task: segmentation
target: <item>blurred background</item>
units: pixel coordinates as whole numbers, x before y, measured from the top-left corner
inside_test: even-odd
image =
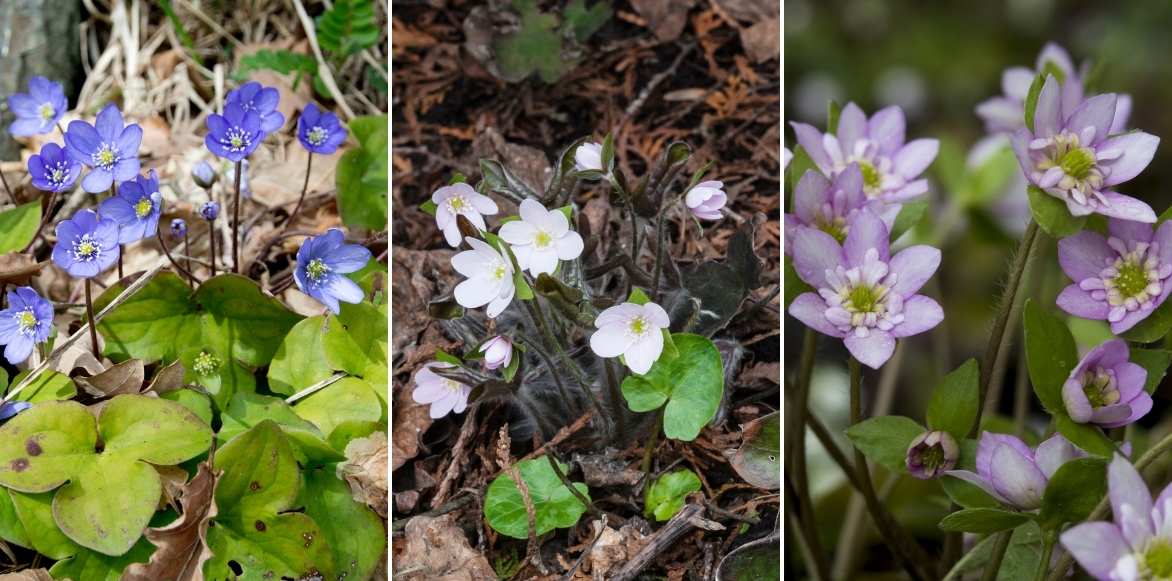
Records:
[[[1019,170],[1011,154],[1002,158],[992,180],[973,180],[974,146],[988,134],[973,109],[982,101],[1001,94],[1001,72],[1013,65],[1033,69],[1039,52],[1048,41],[1067,49],[1077,66],[1089,61],[1090,93],[1128,92],[1134,100],[1129,126],[1163,137],[1172,136],[1172,116],[1166,104],[1172,101],[1172,3],[1035,0],[1001,0],[992,2],[884,0],[785,0],[784,5],[784,140],[791,151],[796,144],[788,121],[804,121],[824,130],[828,100],[857,103],[869,114],[887,105],[901,105],[908,118],[907,138],[934,137],[941,141],[940,155],[929,170],[931,204],[928,217],[898,244],[929,243],[942,247],[945,257],[933,284],[924,290],[943,305],[947,318],[937,330],[904,341],[891,364],[899,371],[867,374],[863,393],[870,415],[901,414],[921,421],[928,395],[944,373],[983,352],[1009,261],[1028,218],[1024,188],[1014,182]],[[898,578],[888,553],[871,530],[851,530],[848,514],[862,510],[860,501],[851,501],[840,473],[813,439],[808,437],[812,488],[825,548],[848,542],[850,558],[835,565],[836,579]],[[949,506],[937,483],[890,479],[879,467],[876,474],[896,513],[931,550],[939,551],[937,524]],[[811,398],[814,413],[837,435],[846,427],[848,399],[845,351],[839,341],[821,338]],[[1150,167],[1120,190],[1148,202],[1160,214],[1172,204],[1172,191],[1159,185],[1172,181],[1172,145],[1161,145]],[[987,429],[1010,432],[1016,382],[1024,380],[1019,326],[1001,374]],[[1028,296],[1049,306],[1068,281],[1057,268],[1053,240],[1046,237],[1032,276],[1023,288]],[[1146,438],[1169,431],[1167,379],[1154,396],[1157,404],[1134,435],[1140,449]],[[795,373],[804,328],[794,319],[786,317],[784,369]],[[1105,325],[1074,319],[1069,322],[1083,352],[1109,337]],[[1027,424],[1036,438],[1046,429],[1039,405],[1028,391]],[[796,568],[802,559],[790,558],[787,563]]]

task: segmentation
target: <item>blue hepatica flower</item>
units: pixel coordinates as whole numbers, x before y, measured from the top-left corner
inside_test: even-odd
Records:
[[[65,134],[66,150],[71,158],[92,169],[82,181],[83,190],[90,193],[99,193],[109,190],[113,184],[129,181],[139,174],[140,164],[137,154],[144,133],[138,124],[124,125],[122,114],[115,105],[109,104],[98,114],[95,125],[80,121],[71,121]]]
[[[38,155],[31,156],[27,165],[32,184],[36,188],[43,191],[58,193],[72,188],[80,174],[81,164],[68,156],[66,151],[55,143],[48,143],[43,146]]]
[[[334,113],[321,111],[314,103],[309,103],[303,111],[298,121],[298,128],[297,135],[300,142],[309,152],[328,155],[334,153],[347,137],[347,130],[343,127]]]
[[[207,201],[199,208],[199,213],[206,221],[213,221],[219,216],[220,207],[218,203],[214,201]]]
[[[247,111],[237,104],[226,105],[223,115],[212,114],[207,119],[208,134],[205,138],[205,145],[213,154],[234,162],[239,162],[249,155],[258,147],[264,136],[261,127],[261,117],[253,111]]]
[[[9,127],[9,133],[15,137],[22,137],[51,132],[68,107],[66,98],[61,84],[49,80],[43,77],[37,76],[29,80],[29,92],[16,94],[8,97],[8,104],[17,119]]]
[[[26,410],[32,407],[32,404],[26,401],[13,401],[0,405],[0,422],[5,421]]]
[[[246,112],[254,112],[261,118],[261,130],[266,134],[279,130],[285,123],[284,115],[277,110],[280,95],[277,89],[263,86],[257,82],[249,82],[234,90],[229,92],[225,101],[225,111],[229,106],[236,105],[240,107]]]
[[[175,238],[183,238],[187,232],[187,225],[184,219],[176,218],[171,221],[170,227],[171,235]]]
[[[115,220],[119,227],[119,243],[124,244],[137,241],[156,234],[162,206],[162,197],[160,193],[156,172],[152,169],[147,176],[140,176],[119,186],[117,195],[102,202],[99,207],[101,216]]]
[[[0,311],[0,344],[6,345],[4,354],[9,363],[15,365],[27,359],[36,344],[46,342],[52,329],[53,311],[51,304],[30,287],[24,286],[8,292],[8,308]],[[4,409],[0,408],[0,417]]]
[[[325,305],[336,315],[340,312],[339,301],[350,303],[360,303],[365,293],[355,282],[342,275],[360,270],[371,260],[371,252],[365,247],[355,244],[346,244],[341,229],[331,229],[323,235],[309,238],[304,242],[297,254],[297,265],[294,275],[296,283],[301,290]]]
[[[52,256],[53,262],[73,277],[84,278],[92,278],[113,265],[117,260],[120,252],[118,224],[113,219],[99,217],[93,210],[85,209],[77,212],[73,218],[58,223],[56,230],[57,243],[53,249]]]

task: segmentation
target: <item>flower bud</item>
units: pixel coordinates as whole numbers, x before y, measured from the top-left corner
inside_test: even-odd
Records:
[[[199,211],[200,215],[206,220],[213,221],[217,218],[220,210],[219,204],[213,201],[208,201],[202,205]]]
[[[498,335],[481,345],[479,351],[484,354],[484,368],[491,370],[506,367],[511,363],[513,349],[512,344],[508,338]]]
[[[723,184],[719,181],[706,181],[698,184],[688,191],[685,197],[685,204],[696,218],[704,220],[717,220],[721,218],[721,210],[727,202],[727,196],[723,189]]]
[[[575,152],[575,169],[578,171],[592,170],[597,171],[603,171],[601,155],[602,153],[602,144],[594,142],[587,142],[580,145]]]
[[[209,189],[214,185],[217,180],[218,175],[212,167],[207,161],[200,161],[191,169],[191,175],[195,183],[200,187],[204,189]]]
[[[185,220],[179,218],[175,218],[170,223],[171,235],[175,238],[183,238],[187,232],[187,226]]]
[[[942,431],[927,431],[914,439],[908,449],[906,459],[906,465],[909,472],[913,477],[924,480],[937,478],[955,466],[959,453],[959,449],[956,441],[949,433]]]

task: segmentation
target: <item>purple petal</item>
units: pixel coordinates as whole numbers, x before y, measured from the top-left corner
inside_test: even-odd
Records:
[[[1137,199],[1114,191],[1103,191],[1102,196],[1107,199],[1107,204],[1101,206],[1096,210],[1100,214],[1111,217],[1147,223],[1153,223],[1157,222],[1157,216],[1152,208],[1148,204]]]
[[[853,333],[848,335],[844,340],[847,349],[859,362],[873,369],[878,369],[890,358],[894,350],[896,341],[892,335],[878,329],[872,329],[866,337],[860,337]]]
[[[9,133],[15,137],[25,137],[45,133],[44,128],[44,123],[38,118],[17,118],[9,127]]]
[[[1021,102],[1001,97],[993,97],[978,104],[975,111],[978,116],[985,121],[986,125],[990,131],[1007,131],[1015,129],[1021,126],[1023,122],[1023,108]]]
[[[1003,71],[1001,82],[1002,90],[1005,95],[1022,103],[1028,96],[1029,90],[1035,77],[1034,71],[1024,67],[1013,67]]]
[[[93,163],[90,156],[100,147],[101,138],[93,127],[82,121],[74,121],[69,123],[64,139],[66,143],[67,150],[76,161],[85,164]]]
[[[891,271],[897,274],[897,280],[891,289],[904,297],[912,296],[928,281],[938,268],[941,261],[941,250],[925,245],[916,245],[908,248],[898,253],[891,258],[890,263]]]
[[[942,308],[934,299],[921,295],[915,295],[905,301],[904,306],[904,322],[894,327],[890,332],[894,337],[901,338],[923,333],[936,327],[945,317]]]
[[[8,97],[7,100],[10,110],[18,117],[25,118],[39,118],[39,113],[38,109],[41,103],[30,94],[17,93]]]
[[[91,193],[101,193],[109,190],[115,181],[111,172],[102,170],[91,170],[82,181],[82,186],[85,191]]]
[[[1102,270],[1117,258],[1117,253],[1109,247],[1104,237],[1094,231],[1084,230],[1076,234],[1061,239],[1058,244],[1058,254],[1059,262],[1065,274],[1077,283],[1088,278],[1098,278]]]
[[[825,312],[828,307],[824,300],[816,293],[808,292],[800,295],[792,302],[787,311],[792,316],[810,328],[823,334],[834,337],[843,337],[844,333],[840,331],[826,319]]]
[[[123,118],[121,113],[115,105],[111,103],[105,106],[99,113],[96,119],[95,126],[97,132],[104,142],[115,142],[118,138],[123,128]]]
[[[1038,445],[1034,457],[1035,463],[1048,480],[1062,465],[1071,460],[1086,455],[1058,433]]]
[[[1094,96],[1080,104],[1074,111],[1066,122],[1066,127],[1077,134],[1081,134],[1082,130],[1087,127],[1093,127],[1095,131],[1091,143],[1098,143],[1108,135],[1116,110],[1117,98],[1115,94],[1108,93]]]
[[[1117,94],[1117,103],[1112,125],[1109,130],[1109,134],[1115,134],[1124,132],[1127,128],[1127,124],[1132,108],[1132,100],[1129,94]]]
[[[900,149],[893,159],[896,172],[909,180],[918,176],[934,161],[939,149],[939,141],[935,139],[917,139],[910,142]]]
[[[988,432],[982,432],[978,445],[976,464],[978,472],[983,475],[990,475],[993,468],[993,454],[999,447],[1010,446],[1026,457],[1033,458],[1033,451],[1020,439],[1011,435]]]
[[[26,360],[30,355],[34,346],[34,342],[29,338],[23,335],[17,335],[12,341],[8,343],[4,351],[5,357],[10,364],[16,365]]]
[[[886,194],[882,196],[883,202],[901,202],[910,200],[918,197],[924,194],[928,191],[928,183],[926,179],[919,179],[911,182],[892,193]]]
[[[1121,522],[1122,507],[1127,504],[1147,522],[1152,509],[1151,495],[1146,484],[1138,472],[1128,460],[1116,454],[1108,467],[1108,493],[1113,513],[1117,522]],[[1148,521],[1149,532],[1151,525]]]
[[[354,244],[345,244],[334,250],[325,258],[326,264],[336,272],[344,274],[359,271],[368,264],[372,255],[368,249],[360,245]]]
[[[143,130],[138,124],[132,124],[123,129],[118,139],[116,145],[121,157],[127,158],[136,157],[140,146],[143,135]]]
[[[1153,399],[1146,392],[1142,391],[1126,405],[1130,410],[1127,416],[1117,422],[1103,423],[1104,428],[1111,428],[1124,426],[1136,422],[1150,412],[1153,406]]]
[[[823,145],[822,138],[823,134],[814,127],[808,124],[795,122],[791,122],[797,141],[818,168],[825,174],[831,174],[834,165]]]
[[[1003,503],[1010,504],[1010,502],[994,489],[990,483],[977,474],[966,470],[952,470],[944,472],[946,475],[968,482],[977,486],[991,496]]]
[[[855,103],[850,102],[841,110],[837,130],[837,137],[843,152],[853,151],[855,143],[866,135],[867,127],[867,119],[865,114]]]
[[[1126,241],[1151,242],[1154,236],[1152,224],[1130,220],[1115,219],[1113,218],[1108,220],[1108,231],[1109,235]]]
[[[1048,75],[1037,99],[1034,117],[1033,135],[1040,137],[1050,137],[1058,131],[1061,120],[1061,92],[1059,83],[1053,75]]]
[[[843,254],[848,265],[854,266],[861,265],[868,250],[873,249],[878,251],[880,260],[885,262],[889,260],[889,232],[882,220],[869,211],[864,210],[856,213],[849,223],[849,230],[843,245]]]
[[[806,227],[801,227],[794,233],[793,256],[793,263],[796,271],[803,281],[817,288],[826,286],[825,279],[825,272],[836,268],[842,262],[842,249],[833,237],[822,231]]]
[[[852,163],[833,178],[832,193],[842,192],[844,196],[842,200],[832,198],[832,202],[838,211],[845,214],[847,209],[853,209],[863,205],[867,199],[863,187],[863,179],[861,170],[857,163]]]
[[[1028,455],[1023,454],[1013,446],[998,446],[993,451],[991,459],[991,479],[993,487],[1018,508],[1030,510],[1040,506],[1042,496],[1048,480]]]
[[[904,143],[906,122],[904,114],[901,108],[897,106],[890,106],[876,112],[869,121],[867,132],[872,140],[877,144],[880,153],[890,156]]]
[[[1098,579],[1108,579],[1118,559],[1130,553],[1130,549],[1125,542],[1118,528],[1114,524],[1106,522],[1087,522],[1072,527],[1060,535],[1061,543],[1087,572]]]
[[[1094,409],[1086,395],[1083,386],[1081,378],[1068,379],[1063,385],[1062,390],[1062,397],[1064,406],[1071,419],[1077,423],[1086,423],[1090,421],[1094,411]]]
[[[1107,428],[1125,425],[1131,414],[1131,408],[1125,404],[1113,404],[1094,409],[1091,415],[1090,422]]]
[[[793,192],[794,199],[793,212],[805,224],[813,224],[823,204],[830,203],[829,190],[831,183],[826,177],[816,170],[810,169],[805,172]]]
[[[1126,361],[1113,366],[1116,374],[1116,378],[1122,400],[1126,402],[1141,393],[1145,393],[1144,389],[1148,376],[1147,370],[1143,367],[1130,361]],[[1115,340],[1121,343],[1126,343],[1121,340]]]
[[[1079,288],[1077,284],[1067,286],[1059,295],[1056,302],[1057,306],[1067,313],[1081,318],[1093,320],[1106,320],[1110,309],[1106,302],[1093,299],[1088,292]]]
[[[1104,342],[1087,353],[1083,358],[1084,361],[1094,361],[1099,365],[1105,367],[1115,367],[1128,361],[1130,352],[1126,342],[1121,339],[1113,339]],[[1140,385],[1146,380],[1146,372],[1145,377],[1140,379]]]
[[[1121,149],[1123,154],[1112,161],[1101,163],[1111,171],[1104,179],[1104,186],[1111,186],[1128,181],[1136,176],[1149,165],[1159,144],[1159,138],[1146,132],[1137,131],[1109,138],[1097,146],[1096,150]]]

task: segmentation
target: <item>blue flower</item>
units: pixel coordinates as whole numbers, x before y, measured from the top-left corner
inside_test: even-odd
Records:
[[[334,113],[321,111],[314,103],[309,103],[303,111],[298,121],[298,138],[301,144],[312,153],[331,155],[345,140],[348,134],[346,129],[342,126]]]
[[[39,154],[31,156],[27,165],[33,186],[40,190],[57,193],[71,189],[80,175],[81,164],[69,157],[64,149],[54,143],[47,143],[42,148]]]
[[[204,219],[209,221],[213,221],[218,217],[220,208],[219,203],[212,201],[208,201],[201,206],[199,212]]]
[[[178,218],[172,219],[170,226],[171,235],[176,238],[183,238],[187,232],[187,226],[185,220]]]
[[[277,110],[280,95],[277,89],[263,86],[257,82],[249,82],[228,93],[225,103],[225,111],[229,106],[238,105],[246,112],[255,112],[261,119],[261,129],[266,135],[278,130],[284,125],[285,119],[282,113]]]
[[[52,256],[53,262],[73,277],[84,278],[92,278],[110,267],[117,261],[120,251],[118,240],[119,228],[114,220],[107,218],[100,218],[94,210],[84,209],[77,212],[72,219],[61,221],[56,228],[57,243],[53,249]]]
[[[326,306],[336,315],[340,312],[339,301],[350,303],[360,303],[365,294],[356,283],[342,275],[360,270],[371,260],[371,252],[365,247],[354,244],[345,244],[343,232],[338,229],[330,229],[324,235],[307,238],[297,253],[297,266],[294,273],[295,282],[301,290]]]
[[[12,401],[0,405],[0,421],[5,421],[26,410],[32,407],[32,403],[25,401]]]
[[[191,173],[193,180],[200,187],[204,189],[210,189],[216,181],[217,175],[215,171],[207,161],[201,160],[192,168]]]
[[[113,220],[119,224],[119,243],[124,244],[131,243],[156,234],[162,206],[162,201],[156,173],[152,168],[147,176],[140,176],[119,186],[117,195],[102,202],[99,207],[102,216]]]
[[[223,115],[212,114],[207,119],[208,134],[205,138],[205,145],[213,154],[234,162],[239,162],[249,155],[258,147],[264,136],[261,127],[261,118],[257,113],[245,110],[238,104],[226,105]]]
[[[16,94],[8,97],[8,104],[17,119],[9,127],[10,134],[15,137],[22,137],[51,132],[68,107],[61,83],[52,82],[43,77],[37,76],[29,80],[29,92]]]
[[[52,328],[53,309],[50,303],[28,286],[24,286],[8,292],[8,308],[0,311],[0,344],[6,345],[4,355],[8,362],[15,365],[27,359],[31,353],[35,344],[42,343],[48,339]],[[0,417],[4,409],[0,407]]]
[[[90,193],[99,193],[109,190],[113,184],[131,180],[139,174],[140,164],[137,156],[143,133],[140,125],[132,124],[125,126],[121,112],[113,104],[109,104],[98,114],[95,125],[78,120],[70,123],[64,137],[68,154],[76,161],[92,169],[82,181],[83,190]]]

